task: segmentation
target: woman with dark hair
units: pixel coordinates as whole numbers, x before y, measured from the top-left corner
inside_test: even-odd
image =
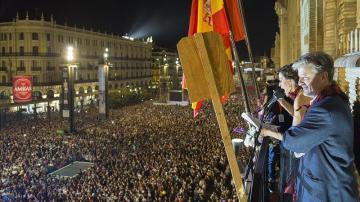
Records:
[[[294,103],[292,104],[288,102],[283,98],[277,99],[281,106],[283,106],[293,117],[293,125],[295,125],[299,124],[306,111],[311,99],[303,94],[303,92],[301,88],[298,84],[299,78],[297,72],[292,69],[292,64],[290,64],[283,67],[278,71],[279,81],[280,81],[279,86],[284,90],[286,95],[294,101]]]
[[[285,91],[285,95],[291,99],[292,103],[283,98],[278,99],[279,104],[284,108],[293,116],[292,123],[293,126],[300,123],[306,111],[311,99],[308,97],[304,96],[301,88],[298,84],[299,78],[297,72],[292,69],[292,64],[283,66],[278,72],[279,81],[279,87]],[[281,159],[282,159],[280,164],[282,168],[280,188],[283,192],[288,194],[292,194],[292,199],[294,202],[295,196],[295,184],[299,160],[296,158],[300,158],[303,154],[299,153],[294,153],[282,148],[281,151]]]

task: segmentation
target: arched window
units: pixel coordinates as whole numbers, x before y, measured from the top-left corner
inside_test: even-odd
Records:
[[[54,91],[52,90],[48,90],[47,93],[47,98],[54,98]]]
[[[84,94],[84,92],[85,92],[83,87],[80,87],[79,90],[79,94]]]

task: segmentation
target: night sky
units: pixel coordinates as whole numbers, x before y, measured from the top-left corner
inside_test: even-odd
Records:
[[[61,0],[0,0],[0,22],[8,21],[15,17],[18,10],[20,18],[25,18],[27,10],[31,19],[35,17],[39,20],[42,12],[48,21],[52,13],[57,23],[62,24],[66,23],[70,26],[84,27],[88,30],[91,26],[95,32],[96,30],[112,32],[122,35],[127,34],[136,37],[142,37],[152,35],[156,44],[168,48],[174,49],[179,39],[187,34],[191,4],[191,0],[104,0],[100,1],[92,0]],[[275,33],[278,30],[277,25],[277,18],[274,9],[274,4],[275,0],[243,0],[244,7],[251,45],[255,56],[270,54],[270,49],[273,44]],[[240,42],[239,47],[241,56],[246,56],[246,49],[244,43]]]

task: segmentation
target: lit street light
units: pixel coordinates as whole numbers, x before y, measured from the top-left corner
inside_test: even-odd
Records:
[[[74,50],[72,46],[68,46],[67,49],[67,56],[66,58],[69,64],[71,62],[74,60]]]
[[[67,50],[66,55],[66,59],[67,63],[63,73],[62,98],[62,110],[63,118],[67,118],[69,122],[69,132],[71,133],[75,132],[74,113],[74,99],[75,95],[74,84],[74,77],[76,65],[74,62],[75,58],[74,55],[74,49],[72,46],[68,46],[66,50]]]
[[[109,54],[108,55],[109,50],[110,49],[106,48],[103,56],[104,56],[104,58],[105,64],[107,62]]]
[[[111,65],[108,60],[109,54],[109,49],[107,48],[106,47],[103,56],[104,57],[100,60],[98,70],[99,92],[99,113],[100,117],[102,120],[107,119],[109,115],[108,112],[108,82],[109,66]]]

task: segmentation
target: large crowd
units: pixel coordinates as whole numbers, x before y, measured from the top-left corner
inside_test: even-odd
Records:
[[[21,121],[15,121],[0,132],[0,195],[3,200],[54,201],[236,201],[237,199],[220,133],[212,107],[209,103],[205,105],[199,116],[193,119],[191,107],[171,106],[157,106],[148,102],[111,111],[109,119],[103,122],[98,121],[96,108],[90,108],[81,114],[77,116],[77,126],[83,130],[71,135],[56,134],[56,130],[64,126],[64,121],[54,113],[50,120],[44,118],[22,117]],[[236,127],[246,127],[239,114],[245,110],[239,98],[232,97],[225,106],[225,110],[229,128],[233,137],[243,137],[232,130]],[[72,178],[61,178],[50,173],[74,161],[88,161],[95,164],[91,168]],[[248,153],[247,149],[243,147],[239,160],[245,161]]]

